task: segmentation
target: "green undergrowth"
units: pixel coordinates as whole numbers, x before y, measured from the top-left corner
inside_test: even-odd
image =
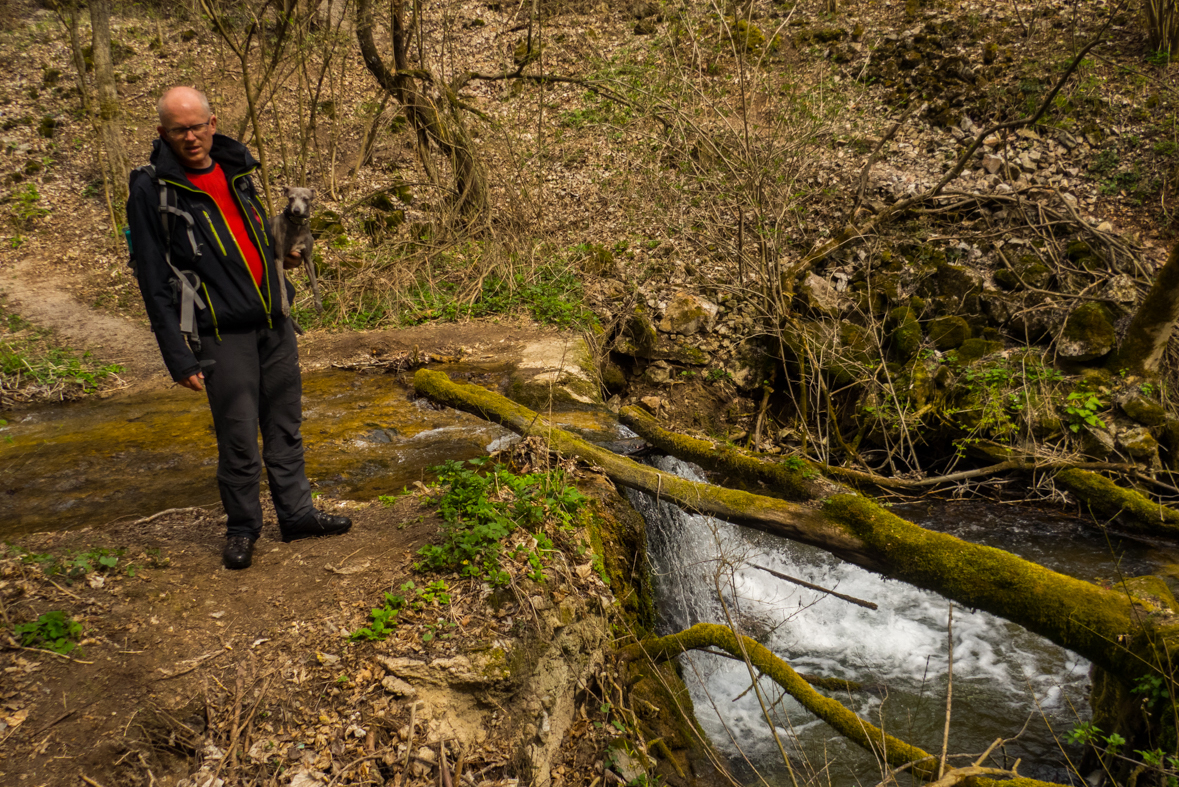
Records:
[[[35,620],[14,626],[14,634],[22,646],[47,650],[64,655],[69,653],[75,649],[83,631],[81,624],[71,618],[67,613],[60,611],[50,611],[41,615]]]
[[[105,574],[123,573],[133,578],[143,568],[166,568],[170,562],[168,558],[161,556],[159,549],[149,549],[140,557],[144,559],[143,565],[126,559],[126,550],[121,548],[92,547],[87,549],[59,554],[34,552],[16,545],[5,544],[5,553],[19,557],[22,563],[39,566],[46,576],[61,578],[68,583],[81,579],[92,573]]]
[[[443,580],[436,580],[420,588],[411,581],[401,584],[399,593],[385,592],[383,605],[372,609],[369,618],[369,624],[349,634],[351,641],[382,641],[388,638],[400,624],[399,616],[406,611],[416,612],[448,606],[451,600],[450,589]],[[421,639],[428,644],[435,639],[449,639],[453,624],[440,618],[438,622],[425,624]]]
[[[545,564],[557,547],[553,539],[573,529],[577,515],[588,499],[573,486],[561,469],[521,474],[486,458],[476,458],[465,463],[451,460],[433,469],[438,475],[439,495],[423,499],[423,504],[435,506],[444,523],[441,543],[428,545],[419,550],[420,561],[414,567],[422,571],[457,571],[462,575],[482,578],[496,586],[507,585],[513,577],[504,564],[504,541],[521,527],[532,535],[531,542],[517,544],[509,556],[525,566],[524,573],[537,583],[545,580]]]
[[[95,392],[116,379],[124,367],[114,364],[102,364],[88,352],[79,353],[58,343],[51,331],[36,327],[20,316],[9,311],[0,302],[0,404],[74,398]]]
[[[313,311],[308,299],[297,300],[292,312],[301,326],[364,330],[382,327],[414,325],[432,321],[448,322],[474,318],[527,316],[540,323],[566,329],[586,329],[597,325],[596,315],[587,307],[581,273],[575,263],[576,250],[565,253],[553,253],[553,261],[537,266],[529,266],[508,261],[479,276],[482,250],[476,248],[434,256],[428,265],[415,269],[411,284],[403,287],[374,286],[362,287],[324,282],[324,313]],[[386,275],[379,270],[381,263],[374,261],[370,273],[382,279]]]

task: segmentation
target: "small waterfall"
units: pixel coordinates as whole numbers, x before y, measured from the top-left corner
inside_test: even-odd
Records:
[[[948,601],[939,595],[881,577],[813,548],[695,514],[631,491],[631,501],[645,518],[664,634],[701,622],[727,622],[717,586],[739,630],[763,643],[801,673],[852,680],[873,686],[873,691],[831,695],[887,731],[931,752],[940,751],[945,709]],[[1049,728],[1060,738],[1088,713],[1085,692],[1088,662],[999,617],[956,607],[953,612],[954,682],[950,753],[981,753],[996,737],[1012,738],[1031,716],[1025,735],[1006,749],[1010,761],[1023,757],[1022,775],[1068,782],[1061,752]],[[698,718],[714,743],[733,757],[739,773],[746,758],[773,782],[785,783],[781,760],[743,663],[707,654],[684,657],[684,673],[693,695]],[[818,721],[768,680],[759,683],[767,703],[773,703],[775,724],[792,757],[823,784],[876,783],[882,774],[871,757]],[[876,612],[783,581],[751,566],[755,564],[880,605]],[[653,463],[660,469],[697,481],[705,481],[698,467],[664,456]]]

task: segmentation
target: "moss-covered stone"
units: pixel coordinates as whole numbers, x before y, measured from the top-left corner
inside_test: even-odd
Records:
[[[971,338],[964,341],[957,349],[958,361],[964,365],[969,365],[982,358],[993,353],[1000,352],[1005,349],[1005,344],[1001,341],[991,341],[980,338]]]
[[[891,350],[894,356],[903,361],[907,361],[913,357],[921,346],[922,338],[922,333],[920,325],[912,311],[909,307],[903,306],[895,308],[889,315],[889,322],[894,326],[889,334],[889,341]]]
[[[1117,440],[1118,446],[1133,459],[1150,463],[1157,459],[1159,445],[1148,429],[1140,426],[1122,430],[1118,433]]]
[[[658,343],[658,334],[644,307],[639,306],[627,321],[620,336],[620,350],[639,357],[651,357]]]
[[[1159,403],[1139,393],[1135,393],[1120,400],[1118,405],[1126,415],[1138,423],[1148,426],[1160,426],[1166,421],[1167,414],[1165,408]]]
[[[1057,353],[1063,358],[1078,362],[1092,361],[1105,355],[1113,349],[1116,343],[1116,332],[1105,310],[1099,303],[1087,302],[1074,309],[1066,319],[1062,333],[1057,346]]]
[[[944,351],[957,348],[971,337],[971,330],[966,320],[958,316],[945,316],[937,318],[930,322],[928,330],[929,336],[939,350]]]
[[[1019,279],[1012,271],[1005,269],[999,269],[994,272],[993,277],[996,283],[1002,288],[1009,291],[1013,291],[1023,287]]]
[[[953,265],[948,263],[941,263],[936,268],[934,279],[937,294],[943,297],[953,299],[960,307],[960,311],[973,312],[978,310],[977,296],[981,290],[981,285],[970,270],[962,266]]]

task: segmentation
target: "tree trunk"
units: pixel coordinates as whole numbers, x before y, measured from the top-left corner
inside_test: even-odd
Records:
[[[389,71],[374,41],[371,0],[358,0],[356,37],[366,66],[383,89],[404,107],[408,121],[416,133],[419,153],[427,170],[431,170],[429,147],[431,141],[450,160],[453,183],[452,203],[457,211],[469,224],[484,214],[488,199],[485,172],[453,96],[447,93],[437,102],[448,108],[444,116],[435,107],[435,103],[418,89],[414,78],[429,78],[426,72],[409,70],[407,51],[408,33],[404,25],[404,4],[402,0],[394,0],[391,35],[395,71]]]
[[[126,203],[130,166],[123,135],[119,98],[115,82],[111,52],[110,21],[110,0],[90,0],[89,6],[92,28],[92,44],[97,102],[97,123],[105,151],[113,196],[117,203]]]
[[[1159,271],[1153,286],[1133,317],[1119,348],[1106,366],[1117,373],[1124,369],[1135,375],[1148,376],[1156,374],[1161,360],[1174,328],[1179,319],[1179,243],[1172,248],[1167,261]]]
[[[819,508],[689,481],[637,463],[590,444],[550,424],[543,416],[478,386],[453,383],[445,374],[419,369],[414,378],[415,389],[422,395],[501,424],[520,434],[542,436],[557,451],[600,467],[615,482],[673,502],[683,507],[767,531],[798,542],[810,544],[877,573],[937,592],[964,606],[993,612],[1081,655],[1126,680],[1147,672],[1150,664],[1139,651],[1173,647],[1169,641],[1155,638],[1146,618],[1159,606],[1120,589],[1107,589],[1057,573],[999,549],[972,544],[945,534],[928,531],[896,516],[867,499],[850,494],[833,495],[822,502]]]

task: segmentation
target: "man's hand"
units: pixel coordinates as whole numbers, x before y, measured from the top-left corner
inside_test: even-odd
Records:
[[[292,250],[285,256],[283,265],[284,269],[289,269],[299,267],[302,263],[303,260],[301,252]]]
[[[202,381],[204,378],[204,373],[198,373],[190,376],[182,380],[178,381],[178,384],[186,388],[199,392],[203,391],[203,386]]]

